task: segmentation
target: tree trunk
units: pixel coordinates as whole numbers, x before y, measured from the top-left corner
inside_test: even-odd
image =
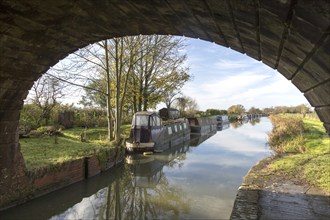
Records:
[[[108,133],[107,131],[108,139],[111,141],[113,137],[113,131],[111,113],[111,87],[110,78],[109,61],[109,56],[107,40],[105,40],[104,45],[105,49],[106,67],[107,86],[107,115]]]

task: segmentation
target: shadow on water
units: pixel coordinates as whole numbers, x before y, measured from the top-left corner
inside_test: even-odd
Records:
[[[236,125],[221,126],[221,133],[214,132],[203,136],[197,135],[191,136],[191,141],[163,152],[152,155],[130,155],[126,157],[126,162],[94,177],[41,197],[16,207],[7,210],[0,213],[1,219],[152,219],[213,218],[217,217],[228,218],[234,201],[236,191],[249,167],[256,162],[250,161],[252,156],[248,153],[240,154],[232,147],[234,143],[231,137],[237,135],[244,136],[244,128],[239,135],[233,131]],[[231,158],[238,158],[245,168],[240,168],[238,163]],[[246,136],[237,145],[248,142]],[[221,216],[217,212],[223,209]],[[229,146],[224,145],[228,141]]]

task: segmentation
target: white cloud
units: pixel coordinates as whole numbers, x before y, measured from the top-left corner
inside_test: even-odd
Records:
[[[225,59],[221,59],[214,64],[214,65],[221,70],[226,70],[231,69],[229,70],[238,69],[242,69],[254,67],[252,66],[255,64],[257,63],[253,60],[252,59],[248,61],[246,60],[235,60]]]
[[[303,103],[307,103],[307,101],[301,92],[289,81],[279,73],[260,62],[231,50],[223,47],[201,41],[190,40],[190,44],[194,46],[193,50],[187,49],[188,53],[188,62],[191,68],[191,72],[194,76],[194,80],[186,84],[183,88],[183,93],[195,99],[199,105],[201,111],[210,108],[226,109],[232,105],[237,104],[243,104],[247,109],[253,106],[261,108],[282,105],[298,105]]]

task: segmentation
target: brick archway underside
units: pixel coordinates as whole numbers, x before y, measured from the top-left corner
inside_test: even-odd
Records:
[[[17,130],[20,110],[28,91],[36,80],[52,66],[72,52],[89,44],[104,39],[128,35],[147,34],[168,34],[198,38],[224,46],[245,54],[277,70],[295,85],[305,96],[312,106],[313,106],[330,134],[330,51],[329,24],[330,18],[329,1],[325,0],[190,0],[183,1],[173,0],[156,1],[144,0],[139,1],[91,0],[72,1],[68,0],[19,0],[15,1],[7,0],[1,0],[0,5],[0,160],[1,175],[0,180],[0,193],[14,191],[22,185],[18,179],[25,175],[24,170],[14,169],[14,164],[23,164],[19,149]],[[0,208],[6,201],[2,197]]]

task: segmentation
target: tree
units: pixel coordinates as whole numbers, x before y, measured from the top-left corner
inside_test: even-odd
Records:
[[[80,103],[86,106],[93,106],[97,105],[107,110],[108,132],[108,139],[112,141],[113,135],[113,130],[112,121],[113,115],[111,101],[111,83],[109,63],[108,39],[94,44],[90,45],[75,52],[68,57],[69,62],[60,62],[56,67],[51,69],[51,74],[55,77],[71,85],[84,89],[85,93]],[[81,83],[77,85],[76,80]]]
[[[188,97],[188,100],[186,104],[186,116],[194,116],[198,110],[198,105],[195,99]]]
[[[298,110],[298,112],[302,114],[304,118],[306,116],[307,115],[305,114],[310,112],[310,106],[309,108],[307,104],[302,104],[297,106]]]
[[[239,104],[235,105],[233,105],[229,107],[227,111],[228,111],[228,113],[240,115],[245,113],[245,109],[243,105]]]
[[[184,46],[182,40],[178,38],[170,36],[165,36],[154,35],[150,36],[143,36],[140,46],[140,58],[138,65],[134,66],[134,73],[131,79],[131,85],[133,85],[132,94],[132,100],[134,108],[134,112],[148,109],[150,107],[155,107],[160,102],[164,100],[168,94],[172,93],[176,90],[179,90],[183,85],[186,82],[190,79],[190,75],[188,73],[188,68],[183,65],[186,59],[186,55],[179,52]]]
[[[185,96],[184,96],[177,98],[174,103],[174,106],[179,109],[180,115],[181,116],[193,116],[198,110],[198,106],[197,102],[193,99],[189,97]]]
[[[249,114],[260,114],[263,112],[259,109],[254,107],[251,107],[248,111]]]
[[[20,126],[23,126],[25,131],[30,131],[28,130],[36,129],[41,126],[41,122],[42,118],[40,117],[42,114],[42,110],[35,104],[27,104],[25,103],[21,111],[20,116],[20,120],[19,122]]]
[[[175,103],[176,109],[177,107],[180,113],[180,117],[181,116],[185,115],[185,110],[187,105],[188,99],[185,97],[180,97],[178,98],[177,98]]]
[[[116,111],[115,120],[115,141],[120,142],[120,129],[122,121],[123,109],[127,92],[128,84],[128,80],[132,73],[133,67],[142,57],[140,59],[136,59],[137,53],[138,52],[137,47],[139,43],[139,39],[132,37],[126,37],[122,38],[117,38],[113,39],[114,49],[114,53],[110,53],[114,59],[114,63],[113,68],[114,68],[115,90],[115,113]]]
[[[165,104],[167,109],[170,109],[172,105],[173,102],[177,99],[177,95],[181,94],[178,92],[168,92],[168,93],[164,95],[164,101],[163,101]]]
[[[44,75],[35,82],[32,88],[32,103],[36,105],[41,111],[41,119],[45,121],[44,122],[46,126],[49,125],[49,121],[51,117],[52,112],[56,105],[59,104],[59,99],[63,97],[62,88],[63,90],[63,85],[61,85],[60,81],[54,78],[47,75]]]
[[[98,90],[94,90],[89,88],[84,88],[84,95],[81,96],[81,101],[80,99],[79,104],[83,105],[85,107],[97,106],[103,109],[107,108],[107,102],[110,100],[107,100],[107,81],[102,78],[98,79],[96,79],[87,86]]]
[[[73,65],[58,69],[67,72],[66,77],[71,80],[71,85],[77,74],[82,80],[85,75],[85,83],[83,87],[86,94],[81,102],[86,105],[98,105],[102,107],[106,106],[108,117],[109,139],[111,139],[112,121],[114,121],[114,137],[117,142],[120,138],[120,127],[122,122],[123,112],[127,112],[129,108],[133,107],[133,111],[147,110],[151,106],[153,107],[163,100],[164,95],[181,88],[190,77],[187,72],[188,68],[183,66],[186,56],[178,52],[183,46],[182,41],[177,38],[168,36],[139,36],[116,38],[96,43],[80,50],[74,53],[71,64]],[[80,67],[89,72],[84,74],[79,72],[78,67]]]
[[[221,115],[221,111],[217,109],[207,109],[205,113],[207,114],[205,115],[212,116],[217,115]]]

